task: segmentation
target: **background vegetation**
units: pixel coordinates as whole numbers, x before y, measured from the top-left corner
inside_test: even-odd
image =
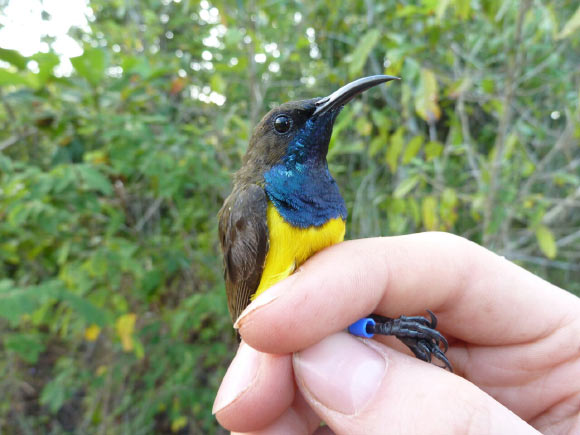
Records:
[[[70,33],[84,47],[84,54],[72,60],[72,74],[59,74],[59,58],[51,50],[28,57],[6,49],[0,49],[0,424],[1,433],[219,433],[210,411],[215,392],[236,346],[226,308],[216,230],[216,213],[230,188],[230,175],[239,165],[254,123],[273,105],[284,101],[326,95],[352,78],[386,72],[404,79],[372,91],[345,109],[336,126],[328,159],[349,207],[348,238],[438,230],[460,234],[486,246],[570,291],[580,293],[580,10],[575,0],[461,0],[383,1],[201,0],[91,0],[90,28]]]

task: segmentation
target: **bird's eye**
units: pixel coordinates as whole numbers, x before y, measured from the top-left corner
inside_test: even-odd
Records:
[[[279,133],[286,133],[290,130],[291,126],[291,120],[288,116],[284,115],[280,115],[274,119],[274,126],[275,130]]]

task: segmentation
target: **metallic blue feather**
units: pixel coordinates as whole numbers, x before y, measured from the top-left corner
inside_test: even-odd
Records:
[[[347,214],[346,206],[335,181],[330,174],[326,161],[326,155],[332,129],[332,119],[319,119],[315,121],[308,120],[289,145],[286,154],[281,163],[273,167],[264,174],[266,193],[278,211],[287,222],[297,227],[304,228],[324,225],[328,220],[340,217],[346,220]]]

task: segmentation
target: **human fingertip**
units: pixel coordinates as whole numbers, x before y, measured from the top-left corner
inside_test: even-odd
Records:
[[[304,393],[328,409],[347,415],[357,414],[374,397],[382,382],[387,368],[387,360],[385,355],[378,352],[376,348],[368,346],[364,341],[342,332],[330,336],[302,351],[295,353],[293,361],[295,374],[299,385],[304,389]]]
[[[240,397],[251,387],[255,380],[257,375],[260,363],[260,354],[242,341],[234,359],[224,377],[215,399],[212,411],[214,415],[218,413],[226,408]]]

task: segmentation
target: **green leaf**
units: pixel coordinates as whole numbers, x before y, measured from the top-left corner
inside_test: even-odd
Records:
[[[441,197],[442,206],[449,207],[454,207],[457,205],[458,201],[457,193],[456,193],[455,189],[451,188],[452,187],[448,187],[443,190]]]
[[[22,334],[12,333],[14,334],[5,335],[4,340],[4,347],[8,350],[14,351],[16,353],[25,361],[31,364],[35,364],[37,362],[39,354],[45,350],[45,346],[41,338],[38,334]]]
[[[451,2],[451,0],[439,0],[437,5],[436,8],[436,16],[438,21],[441,21],[444,16],[447,9]]]
[[[58,295],[61,300],[68,303],[69,306],[80,315],[85,322],[89,324],[95,324],[101,327],[105,326],[109,318],[107,312],[97,307],[89,301],[77,295],[64,290],[62,290]]]
[[[90,49],[86,49],[84,53],[80,56],[72,58],[70,60],[73,66],[79,75],[87,80],[91,85],[96,86],[101,82],[105,74],[106,62],[105,52],[103,50],[96,48],[92,48]]]
[[[403,147],[403,137],[404,127],[399,127],[396,132],[392,135],[390,143],[386,153],[386,160],[389,167],[393,173],[396,172],[398,165],[398,159],[402,151]]]
[[[0,60],[10,63],[16,67],[20,70],[25,70],[27,66],[28,60],[27,58],[23,56],[17,51],[8,49],[0,48]]]
[[[512,131],[506,140],[504,155],[504,159],[508,160],[510,159],[515,148],[518,142],[518,137],[516,133]]]
[[[229,27],[229,25],[226,33],[225,36],[225,43],[228,45],[233,45],[237,44],[242,40],[244,35],[241,30],[235,27]]]
[[[111,195],[113,191],[112,185],[111,184],[107,177],[106,177],[97,169],[91,166],[87,165],[78,165],[78,169],[80,173],[88,188],[96,190],[106,195]]]
[[[227,89],[227,84],[225,80],[223,79],[221,75],[214,73],[211,77],[210,81],[211,89],[221,94],[225,94]]]
[[[408,178],[404,179],[396,188],[393,194],[393,197],[399,199],[405,196],[417,185],[421,178],[418,174]]]
[[[441,116],[441,110],[438,104],[438,86],[436,77],[432,70],[424,68],[421,69],[419,86],[415,98],[415,109],[418,115],[424,120],[428,122],[436,122]]]
[[[488,77],[481,80],[481,86],[484,92],[488,94],[493,94],[495,91],[495,80],[491,78]]]
[[[425,155],[428,161],[440,156],[444,148],[442,144],[436,141],[430,141],[425,147]]]
[[[366,33],[356,45],[355,51],[351,54],[351,58],[349,68],[349,74],[351,77],[356,76],[361,72],[371,51],[378,41],[381,33],[376,29],[372,29]]]
[[[574,14],[566,23],[560,32],[556,36],[557,40],[563,39],[571,35],[579,29],[580,29],[580,8],[579,6]]]
[[[460,19],[465,20],[470,17],[469,16],[471,11],[471,1],[469,0],[455,0],[455,13]]]
[[[333,134],[329,146],[329,151],[332,150],[335,143],[336,138],[340,136],[340,132],[344,129],[352,125],[352,122],[355,116],[355,112],[352,108],[356,106],[354,105],[348,106],[344,109],[333,128]]]
[[[422,205],[422,217],[424,228],[430,231],[436,230],[438,226],[437,201],[435,197],[430,195],[423,198]]]
[[[368,136],[371,134],[372,130],[372,123],[365,117],[358,117],[357,121],[355,123],[355,127],[358,133],[362,136]]]
[[[372,157],[373,157],[386,146],[387,142],[384,136],[380,135],[373,138],[369,146],[368,154]]]
[[[410,140],[407,145],[403,154],[402,161],[403,164],[407,164],[417,155],[421,148],[423,143],[423,138],[421,135],[417,135]]]
[[[24,76],[23,73],[17,73],[9,71],[4,69],[0,69],[0,86],[5,85],[25,85],[27,86],[31,84],[27,76]]]
[[[458,203],[458,199],[456,191],[452,187],[448,187],[443,190],[441,195],[440,204],[440,216],[446,227],[445,229],[449,229],[454,225],[458,218],[458,214],[456,210]]]
[[[38,88],[44,86],[48,80],[53,74],[54,67],[58,65],[60,61],[57,55],[53,53],[37,53],[31,58],[36,60],[38,64],[39,72],[35,75],[36,79],[36,87]]]
[[[68,390],[67,385],[73,377],[72,369],[67,368],[47,383],[44,387],[40,396],[40,403],[48,408],[51,412],[56,413],[65,402]]]
[[[408,197],[407,200],[408,209],[415,225],[417,226],[420,224],[421,218],[421,212],[419,206],[419,205],[416,199],[412,197]]]
[[[472,79],[468,76],[455,82],[449,86],[446,93],[451,98],[455,99],[464,94],[471,88],[472,84]]]
[[[144,293],[148,295],[154,292],[158,288],[162,281],[163,277],[162,272],[158,269],[154,269],[147,272],[143,278],[142,283],[142,289]]]
[[[552,259],[556,257],[557,253],[557,247],[554,236],[550,229],[544,225],[539,225],[536,230],[536,237],[540,248],[544,254],[547,258]]]
[[[13,167],[13,163],[11,159],[7,156],[0,154],[0,173],[5,173],[12,172]]]
[[[50,281],[37,286],[21,287],[15,287],[10,280],[0,280],[0,317],[6,318],[11,325],[16,325],[20,320],[21,316],[32,313],[35,310],[48,298],[55,294],[57,287],[56,281]]]

